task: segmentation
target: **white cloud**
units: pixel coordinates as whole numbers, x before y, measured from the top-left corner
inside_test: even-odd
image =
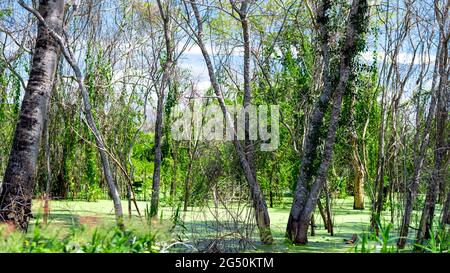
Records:
[[[400,52],[397,56],[397,63],[401,65],[408,65],[413,61],[413,57],[414,57],[413,53],[407,52]],[[415,57],[414,60],[414,65],[418,65],[422,64],[422,62],[428,63],[433,62],[436,60],[436,56],[433,54],[428,55],[430,56],[425,55],[423,61],[422,59],[418,52],[417,52]],[[366,51],[360,55],[362,59],[368,62],[372,62],[374,53]],[[384,58],[385,54],[384,51],[378,51],[376,52],[377,56],[377,60],[378,62],[382,62]],[[389,64],[391,61],[390,57],[386,60]]]

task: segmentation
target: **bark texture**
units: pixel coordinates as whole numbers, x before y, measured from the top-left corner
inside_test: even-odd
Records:
[[[119,228],[124,229],[122,207],[118,188],[115,182],[110,168],[109,157],[105,143],[101,134],[97,127],[93,117],[91,104],[89,100],[89,94],[84,84],[84,78],[80,68],[77,64],[73,53],[69,44],[66,40],[67,36],[62,28],[56,29],[47,23],[47,22],[43,16],[47,13],[42,13],[37,11],[25,4],[23,0],[19,0],[19,4],[34,15],[38,20],[48,31],[49,36],[58,44],[66,60],[69,64],[74,72],[76,81],[78,85],[82,98],[84,107],[84,114],[88,125],[95,138],[95,142],[101,158],[104,175],[108,185],[110,197],[111,197],[113,201],[116,219],[116,222]],[[56,2],[60,4],[64,7],[64,1],[53,1],[52,4]],[[62,32],[63,36],[58,32]]]
[[[58,43],[53,39],[45,25],[40,22],[38,26],[38,32],[30,74],[14,136],[13,143],[0,194],[0,221],[12,222],[20,230],[26,231],[31,213],[31,205],[35,180],[37,159],[42,137],[44,123],[47,118],[48,105],[56,71],[59,48]],[[40,0],[39,5],[39,10],[47,25],[57,33],[61,33],[64,8],[64,1],[58,1]]]
[[[343,95],[347,87],[351,71],[351,62],[358,48],[358,39],[365,31],[365,26],[364,22],[367,15],[368,9],[367,1],[361,0],[354,0],[351,8],[347,26],[345,42],[341,50],[339,72],[339,81],[334,90],[326,90],[326,85],[330,83],[328,78],[323,79],[329,83],[324,82],[324,91],[334,95],[333,104],[328,132],[326,139],[320,167],[314,183],[311,188],[309,194],[305,191],[298,191],[295,198],[299,202],[293,204],[289,218],[287,229],[287,237],[295,244],[307,244],[307,233],[312,214],[317,204],[320,194],[321,189],[326,182],[329,166],[331,161],[342,102]],[[330,5],[329,1],[324,0],[321,5],[319,16],[319,25],[323,23],[320,18],[326,17],[326,11]],[[311,173],[305,174],[300,174],[300,176],[312,177]],[[329,67],[325,66],[324,70],[329,71]],[[327,32],[326,27],[322,26],[325,32]],[[309,140],[305,143],[310,145]],[[322,36],[327,36],[327,34],[322,34]],[[319,111],[314,108],[314,112]],[[322,124],[322,120],[317,124]],[[319,108],[318,104],[315,108]],[[299,189],[299,184],[296,188]],[[328,46],[321,46],[323,48]],[[313,141],[318,142],[318,140]]]

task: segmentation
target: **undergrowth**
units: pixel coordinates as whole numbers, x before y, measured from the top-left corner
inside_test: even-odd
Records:
[[[36,222],[32,231],[26,234],[16,231],[9,231],[4,226],[0,228],[0,252],[43,253],[51,253],[55,252],[64,253],[152,253],[159,252],[159,247],[156,243],[154,234],[149,231],[145,232],[138,232],[134,230],[121,230],[115,226],[96,228],[92,230],[82,226],[71,227],[68,233],[62,234]]]

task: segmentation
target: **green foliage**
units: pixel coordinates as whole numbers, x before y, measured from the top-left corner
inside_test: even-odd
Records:
[[[21,104],[20,100],[21,88],[21,84],[19,79],[15,74],[12,79],[13,98],[13,113],[17,116],[18,116],[20,108],[20,104]]]
[[[138,141],[133,145],[132,161],[134,173],[134,182],[138,186],[135,192],[140,200],[146,200],[150,191],[152,187],[152,178],[154,166],[153,157],[154,157],[152,149],[153,149],[154,135],[149,133],[145,133],[141,132],[138,137]]]
[[[106,233],[96,230],[92,236],[91,241],[85,244],[80,246],[81,252],[88,253],[154,253],[158,251],[158,249],[154,244],[155,240],[153,235],[149,234],[140,237],[136,236],[133,232],[129,231],[123,231],[116,227],[115,226],[114,230]]]
[[[110,228],[94,229],[92,234],[82,226],[71,228],[68,234],[64,235],[57,232],[56,233],[42,226],[36,220],[31,236],[15,232],[4,238],[0,237],[0,252],[7,252],[36,253],[155,253],[159,251],[159,247],[155,245],[155,237],[152,233],[148,232],[141,233],[130,230],[121,231],[118,227]]]
[[[362,237],[358,235],[358,243],[355,245],[354,250],[355,252],[366,253],[374,252],[383,253],[392,253],[397,252],[396,242],[397,238],[391,236],[392,231],[392,227],[393,227],[391,223],[385,224],[387,223],[380,224],[379,220],[377,223],[378,232],[378,236],[375,229],[370,233],[363,232]]]
[[[446,229],[446,226],[435,229],[434,227],[430,228],[430,232],[429,237],[430,237],[427,241],[426,239],[424,244],[421,244],[415,243],[414,246],[415,249],[421,251],[433,253],[447,253],[449,249],[450,242],[450,238],[449,233]]]
[[[11,16],[13,11],[13,10],[12,6],[11,8],[6,8],[0,9],[0,19],[3,19],[3,17]]]
[[[100,194],[100,189],[98,183],[98,175],[97,166],[96,153],[94,149],[91,144],[87,144],[86,147],[86,165],[85,178],[87,183],[86,184],[86,199],[89,201],[95,201],[98,197],[99,192]]]
[[[4,120],[6,116],[6,115],[7,95],[7,90],[6,90],[8,83],[8,81],[6,73],[4,63],[3,65],[0,61],[0,121],[2,124]]]

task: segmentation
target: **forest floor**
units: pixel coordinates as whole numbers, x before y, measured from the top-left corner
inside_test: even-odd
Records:
[[[315,213],[315,221],[316,225],[315,236],[308,236],[308,245],[302,246],[294,246],[286,242],[284,233],[289,213],[289,205],[285,204],[279,207],[269,209],[271,221],[271,227],[274,238],[274,244],[270,246],[265,246],[258,243],[257,230],[253,228],[248,223],[253,216],[250,209],[244,206],[236,206],[230,210],[222,208],[215,209],[209,207],[190,207],[186,213],[166,206],[160,210],[159,220],[152,220],[152,230],[159,242],[166,246],[180,239],[196,246],[199,250],[205,238],[214,238],[203,243],[203,248],[210,247],[214,239],[228,237],[249,237],[253,239],[251,244],[247,244],[245,249],[240,247],[242,240],[238,243],[229,241],[227,251],[287,252],[355,252],[355,245],[345,243],[355,235],[360,236],[364,233],[368,233],[370,218],[370,207],[363,210],[353,210],[353,198],[333,200],[333,208],[334,236],[330,236],[324,228],[324,225],[319,213]],[[114,218],[112,202],[108,200],[101,200],[93,202],[79,201],[62,201],[52,200],[50,204],[50,216],[48,222],[48,226],[62,234],[74,227],[82,225],[88,228],[111,228]],[[133,218],[125,220],[128,228],[135,229],[149,229],[144,216],[140,218],[136,216],[136,212],[133,205]],[[33,209],[36,218],[40,222],[43,208],[43,201],[35,201]],[[394,227],[391,231],[388,244],[393,246],[395,242],[396,228],[400,223],[394,223]],[[140,211],[143,216],[149,202],[138,201]],[[188,251],[190,249],[174,247],[172,251]],[[390,217],[386,215],[383,223],[387,225]],[[124,200],[123,205],[124,211],[127,211],[128,205]],[[31,223],[30,232],[32,232],[35,221]],[[412,224],[419,219],[413,219]],[[389,214],[389,209],[384,213]],[[221,221],[215,221],[218,217]],[[172,229],[176,223],[176,228]],[[219,215],[216,219],[215,215]]]

